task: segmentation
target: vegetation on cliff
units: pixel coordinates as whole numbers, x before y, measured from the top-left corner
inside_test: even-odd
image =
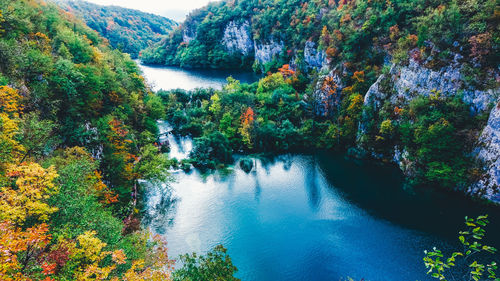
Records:
[[[142,60],[149,63],[206,68],[225,68],[253,62],[253,54],[248,58],[242,60],[242,54],[228,51],[222,42],[225,29],[231,21],[240,22],[247,21],[251,22],[250,35],[256,43],[265,44],[272,42],[283,43],[282,52],[274,57],[274,61],[268,63],[277,67],[294,60],[300,70],[304,67],[304,47],[307,41],[315,42],[317,49],[326,53],[331,68],[342,68],[347,81],[357,71],[365,71],[368,84],[373,83],[380,71],[385,58],[389,55],[398,62],[408,59],[408,51],[417,48],[418,52],[410,54],[420,59],[432,56],[429,67],[437,67],[446,63],[453,59],[455,53],[460,53],[463,57],[462,63],[466,64],[472,75],[479,75],[491,81],[492,77],[488,70],[494,69],[499,60],[498,40],[499,36],[498,19],[498,6],[494,0],[482,1],[471,0],[467,1],[442,0],[438,1],[410,0],[384,1],[348,0],[335,1],[329,0],[304,1],[300,0],[262,1],[232,0],[213,3],[191,13],[183,24],[165,40],[143,52]],[[480,62],[484,71],[478,74],[474,68]],[[263,67],[266,71],[271,68]]]

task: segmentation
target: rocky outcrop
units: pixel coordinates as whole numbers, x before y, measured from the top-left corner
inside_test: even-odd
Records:
[[[340,78],[334,69],[326,75],[320,76],[317,82],[312,95],[313,101],[313,106],[314,114],[318,116],[330,116],[334,115],[337,111],[340,105],[341,101],[341,96],[342,90],[344,86]]]
[[[484,165],[484,176],[476,183],[472,186],[470,191],[472,194],[479,195],[500,204],[500,100],[495,107],[491,111],[487,125],[483,130],[479,140],[478,152],[477,157]]]
[[[196,27],[191,27],[187,26],[183,31],[183,42],[188,43],[194,39],[196,38]]]
[[[453,96],[461,94],[464,102],[470,106],[470,110],[473,115],[486,112],[496,103],[490,114],[489,120],[480,137],[478,148],[476,149],[477,159],[484,163],[484,176],[469,189],[469,193],[500,203],[500,105],[499,101],[500,93],[499,88],[482,91],[466,86],[464,82],[465,80],[461,71],[461,65],[457,62],[460,57],[456,57],[455,62],[438,70],[434,70],[427,68],[411,58],[407,66],[392,65],[389,72],[380,76],[374,84],[370,87],[365,96],[364,103],[365,108],[377,111],[388,101],[393,105],[401,107],[407,104],[416,97],[422,95],[427,96],[438,90],[444,96]],[[412,168],[406,151],[394,146],[392,159],[406,174],[411,176]],[[366,133],[366,127],[369,121],[369,114],[365,111],[359,126],[358,135],[359,142]],[[377,155],[368,149],[364,152],[375,158],[387,158],[387,156]],[[358,149],[364,149],[359,144]]]
[[[255,56],[255,60],[261,64],[265,64],[270,62],[283,51],[284,45],[283,41],[277,42],[273,40],[272,40],[268,43],[262,43],[255,41],[254,42]]]
[[[233,53],[240,53],[245,56],[249,56],[253,55],[254,47],[249,21],[245,21],[241,23],[239,23],[232,21],[225,27],[222,42],[228,52]]]
[[[316,49],[316,45],[315,43],[311,41],[307,41],[305,45],[304,52],[304,60],[307,65],[308,68],[313,69],[319,70],[328,65],[327,57],[325,51],[319,51]]]
[[[464,102],[470,105],[471,113],[475,114],[486,111],[495,100],[495,97],[499,96],[499,89],[493,90],[482,91],[470,88],[464,86],[464,79],[461,73],[461,68],[459,64],[455,63],[436,71],[425,67],[411,58],[407,66],[400,66],[392,65],[389,74],[380,76],[375,84],[371,86],[365,97],[365,105],[375,107],[376,110],[385,100],[389,99],[392,104],[406,104],[414,98],[421,95],[428,96],[434,91],[438,91],[445,96],[454,96],[462,93]]]

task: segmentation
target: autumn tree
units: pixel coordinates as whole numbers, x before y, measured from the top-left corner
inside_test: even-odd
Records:
[[[251,130],[254,122],[255,117],[255,113],[251,107],[248,107],[245,111],[240,117],[241,123],[239,130],[240,133],[242,137],[243,142],[247,147],[251,149],[253,146],[251,134]]]
[[[19,133],[19,115],[22,109],[22,105],[20,103],[21,97],[17,91],[7,86],[0,86],[0,170],[5,171],[7,163],[18,160],[24,152],[24,147],[18,142],[17,137]]]
[[[46,169],[42,168],[38,163],[23,163],[19,165],[11,165],[7,171],[7,176],[14,184],[6,186],[1,188],[0,199],[0,221],[10,221],[18,225],[23,225],[28,220],[33,220],[45,222],[49,219],[50,214],[54,213],[57,209],[48,205],[47,200],[58,191],[58,187],[54,183],[54,179],[58,176],[53,166]]]

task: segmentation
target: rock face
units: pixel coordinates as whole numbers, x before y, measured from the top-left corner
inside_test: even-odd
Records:
[[[278,42],[271,40],[270,42],[266,44],[255,41],[254,42],[255,56],[255,60],[259,62],[260,64],[264,64],[268,63],[272,61],[274,57],[278,56],[282,51],[284,47],[284,43],[282,41]]]
[[[491,111],[488,122],[481,135],[479,141],[479,151],[477,157],[480,160],[484,163],[485,171],[484,176],[475,184],[471,188],[470,192],[481,196],[500,204],[500,99],[497,104]]]
[[[406,103],[418,96],[423,95],[427,96],[431,94],[433,90],[440,91],[443,96],[453,96],[462,93],[464,102],[470,105],[471,113],[476,114],[487,110],[491,104],[499,94],[499,89],[494,90],[482,91],[463,87],[463,75],[460,73],[461,69],[458,63],[444,67],[437,71],[431,70],[421,65],[416,61],[411,58],[408,66],[397,66],[393,65],[388,76],[381,76],[374,85],[371,86],[365,97],[365,105],[373,106],[377,109],[386,99],[390,99],[392,104]],[[386,83],[385,79],[391,80],[391,83]]]
[[[253,55],[254,47],[249,21],[245,21],[239,24],[234,21],[232,21],[225,27],[222,42],[228,52],[233,53],[240,53],[245,56]]]
[[[313,110],[315,115],[320,116],[331,116],[337,111],[339,106],[341,102],[341,94],[344,87],[340,78],[334,69],[327,74],[320,77],[317,83],[313,92]]]
[[[387,100],[395,106],[403,106],[419,95],[429,96],[434,90],[440,91],[443,96],[453,96],[459,94],[463,94],[463,101],[470,106],[470,110],[473,115],[485,112],[495,104],[491,112],[487,126],[485,127],[479,140],[479,145],[476,150],[477,158],[484,163],[484,176],[469,189],[469,193],[500,203],[500,99],[500,88],[483,91],[465,87],[463,77],[460,66],[457,62],[436,71],[426,68],[411,58],[407,66],[392,65],[388,73],[380,76],[374,84],[370,87],[365,96],[364,103],[365,107],[378,111]],[[407,153],[399,148],[394,146],[392,160],[409,176],[412,172],[411,163],[407,158]],[[358,142],[366,132],[367,115],[365,111],[359,126],[358,135]],[[367,151],[373,158],[379,158],[384,156]]]
[[[325,51],[317,51],[316,46],[315,48],[315,43],[311,41],[307,41],[305,45],[304,52],[304,60],[308,67],[314,69],[318,70],[323,68],[323,67],[327,66],[328,62],[327,61],[327,57]]]
[[[188,26],[188,27],[184,29],[183,34],[183,42],[188,43],[194,39],[196,38],[196,27],[193,28]]]

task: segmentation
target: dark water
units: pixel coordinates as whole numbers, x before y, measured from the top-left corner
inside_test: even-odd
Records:
[[[138,64],[143,73],[148,83],[150,83],[155,91],[162,89],[167,90],[181,88],[179,89],[191,90],[197,88],[207,88],[209,87],[219,89],[226,83],[226,79],[229,75],[242,82],[252,83],[258,80],[260,77],[252,72],[245,71],[223,70],[188,70],[175,67],[161,67]]]
[[[189,173],[173,172],[174,182],[150,188],[145,195],[145,222],[153,231],[166,237],[170,255],[174,257],[187,252],[204,253],[220,243],[225,246],[239,270],[237,276],[245,281],[308,280],[339,280],[349,277],[368,280],[430,280],[422,261],[423,251],[435,247],[448,251],[457,246],[457,232],[463,228],[463,217],[488,213],[492,222],[487,229],[490,242],[495,246],[500,246],[500,209],[477,204],[459,196],[430,189],[409,189],[404,187],[403,179],[398,169],[369,162],[352,161],[341,155],[320,153],[313,155],[284,155],[271,158],[255,159],[256,166],[248,175],[237,166],[226,170],[206,175],[195,170]],[[169,134],[172,150],[171,157],[184,158],[192,145],[189,139],[177,139]],[[162,130],[166,130],[166,124],[161,123]]]

